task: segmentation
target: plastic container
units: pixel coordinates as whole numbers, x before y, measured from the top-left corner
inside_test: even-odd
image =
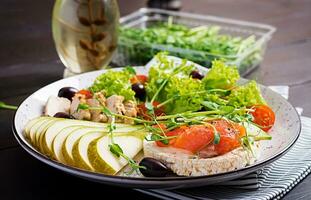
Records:
[[[130,65],[145,65],[158,51],[168,51],[170,55],[176,56],[190,60],[206,67],[211,67],[211,61],[215,59],[223,59],[228,65],[236,65],[243,76],[259,65],[263,58],[266,47],[268,42],[271,38],[276,29],[276,28],[269,25],[255,23],[213,16],[193,14],[189,13],[169,11],[158,9],[141,8],[141,9],[120,19],[121,26],[140,28],[145,28],[156,23],[163,22],[167,22],[169,17],[173,20],[174,24],[181,24],[190,27],[195,27],[204,25],[208,26],[215,25],[220,27],[220,33],[243,38],[247,38],[253,34],[255,37],[255,42],[250,45],[242,52],[236,55],[226,55],[214,54],[204,51],[200,51],[189,49],[178,48],[167,45],[148,43],[127,38],[119,37],[118,46],[117,51],[113,59],[113,63],[119,66]],[[145,56],[137,56],[138,54]]]

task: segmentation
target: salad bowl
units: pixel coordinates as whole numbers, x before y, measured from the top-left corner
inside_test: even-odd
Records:
[[[107,70],[99,70],[63,79],[50,84],[42,88],[35,92],[22,102],[15,115],[13,123],[13,129],[14,135],[19,143],[28,153],[42,162],[69,174],[93,181],[116,186],[138,188],[166,188],[166,189],[195,187],[223,182],[241,177],[255,171],[260,169],[269,164],[283,155],[292,147],[298,138],[300,133],[301,125],[299,116],[294,107],[285,99],[280,95],[264,86],[260,85],[262,95],[275,113],[276,117],[274,126],[269,133],[273,136],[271,141],[262,141],[262,151],[260,157],[256,162],[241,169],[211,175],[186,177],[182,176],[164,177],[136,177],[121,175],[107,175],[88,171],[65,165],[52,159],[36,150],[25,137],[23,133],[25,125],[29,120],[42,115],[45,104],[50,95],[57,95],[57,93],[62,87],[67,86],[78,88],[87,88],[94,82],[95,78]],[[137,74],[148,74],[149,67],[157,61],[153,60],[145,66],[135,67]],[[203,72],[208,70],[196,64],[197,69]],[[122,70],[122,68],[115,68],[112,70]],[[246,79],[241,79],[240,82],[246,82]],[[178,58],[172,58],[179,62]]]

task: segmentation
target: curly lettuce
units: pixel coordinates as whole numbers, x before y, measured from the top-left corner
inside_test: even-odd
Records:
[[[218,88],[223,89],[228,89],[234,87],[238,79],[240,78],[238,70],[235,66],[226,66],[225,63],[219,60],[216,60],[212,62],[212,67],[208,72],[202,81],[206,89]]]
[[[247,107],[252,106],[258,104],[266,104],[266,102],[262,96],[259,88],[255,80],[249,82],[245,85],[240,86],[232,90],[230,95],[228,97],[228,104],[237,107]]]
[[[114,71],[110,70],[96,78],[93,84],[89,89],[93,92],[102,92],[108,97],[115,94],[115,95],[119,95],[123,96],[126,100],[130,100],[134,99],[135,92],[131,89],[131,86],[130,79],[133,75],[133,73],[129,70],[125,68],[124,70],[120,71]]]
[[[188,77],[191,72],[195,68],[193,64],[187,63],[187,60],[183,59],[180,63],[176,63],[176,61],[167,57],[167,53],[165,52],[160,52],[162,53],[158,53],[155,57],[157,61],[156,64],[149,69],[148,82],[146,87],[147,91],[148,98],[151,99],[163,82],[165,80],[167,80],[173,77],[185,78]],[[160,101],[166,98],[164,94],[164,90],[162,90],[159,94],[156,100]]]
[[[170,100],[170,102],[165,105],[165,110],[167,114],[173,114],[180,113],[188,111],[197,111],[201,109],[202,107],[202,103],[205,92],[200,80],[189,78],[184,78],[172,77],[166,86],[163,93],[165,94],[165,98],[166,100]]]

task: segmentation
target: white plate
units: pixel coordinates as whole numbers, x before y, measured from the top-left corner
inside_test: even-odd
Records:
[[[237,178],[259,169],[283,155],[295,142],[299,135],[301,127],[300,118],[296,111],[290,103],[280,95],[274,92],[267,87],[261,86],[262,94],[274,111],[276,115],[276,119],[274,127],[269,131],[273,138],[271,141],[261,141],[262,149],[263,149],[260,157],[256,163],[247,167],[233,171],[214,175],[194,177],[176,177],[154,178],[125,177],[119,176],[110,176],[83,170],[68,166],[50,159],[36,150],[25,138],[23,134],[23,130],[26,123],[31,119],[41,115],[47,99],[50,95],[57,95],[60,88],[68,86],[74,87],[80,89],[89,87],[97,76],[105,72],[105,70],[100,70],[79,75],[57,81],[40,89],[27,98],[19,107],[15,115],[13,126],[14,135],[23,148],[33,156],[45,163],[61,170],[77,176],[99,182],[127,187],[144,188],[171,188],[192,187],[206,185],[220,182]],[[136,67],[137,74],[147,74],[147,67],[150,67],[155,61],[145,67]],[[196,65],[202,71],[206,71],[206,69]],[[121,68],[117,68],[113,70],[121,70]]]

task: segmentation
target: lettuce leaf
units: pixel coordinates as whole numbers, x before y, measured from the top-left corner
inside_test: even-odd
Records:
[[[184,78],[172,77],[166,86],[163,93],[165,94],[165,99],[172,99],[169,103],[165,105],[165,110],[167,114],[173,114],[180,113],[188,111],[197,111],[201,109],[202,107],[201,103],[204,99],[204,94],[205,94],[203,86],[200,80],[189,78]]]
[[[180,63],[176,63],[173,59],[169,59],[166,52],[159,52],[155,57],[157,60],[157,64],[156,64],[149,69],[148,82],[146,87],[147,91],[147,95],[149,99],[151,99],[165,79],[169,79],[173,77],[174,77],[184,78],[189,77],[190,72],[195,69],[194,65],[192,64],[187,63],[187,60],[183,59]],[[158,101],[162,101],[166,100],[166,97],[164,93],[164,90],[162,90],[156,99]]]
[[[259,88],[255,80],[249,82],[245,85],[240,86],[232,90],[230,95],[228,97],[228,104],[237,107],[245,106],[247,107],[258,104],[266,104],[266,102],[262,96]]]
[[[115,95],[119,95],[123,96],[126,100],[133,100],[134,98],[135,93],[131,88],[130,78],[134,75],[131,71],[125,68],[124,70],[120,71],[114,71],[110,70],[96,78],[93,84],[89,89],[93,92],[97,92],[101,91],[105,93],[106,97],[108,97],[115,94]]]
[[[218,60],[216,60],[212,62],[212,67],[208,72],[202,81],[206,89],[216,88],[223,89],[228,89],[234,87],[238,79],[240,78],[238,70],[235,66],[226,66],[223,61]]]

